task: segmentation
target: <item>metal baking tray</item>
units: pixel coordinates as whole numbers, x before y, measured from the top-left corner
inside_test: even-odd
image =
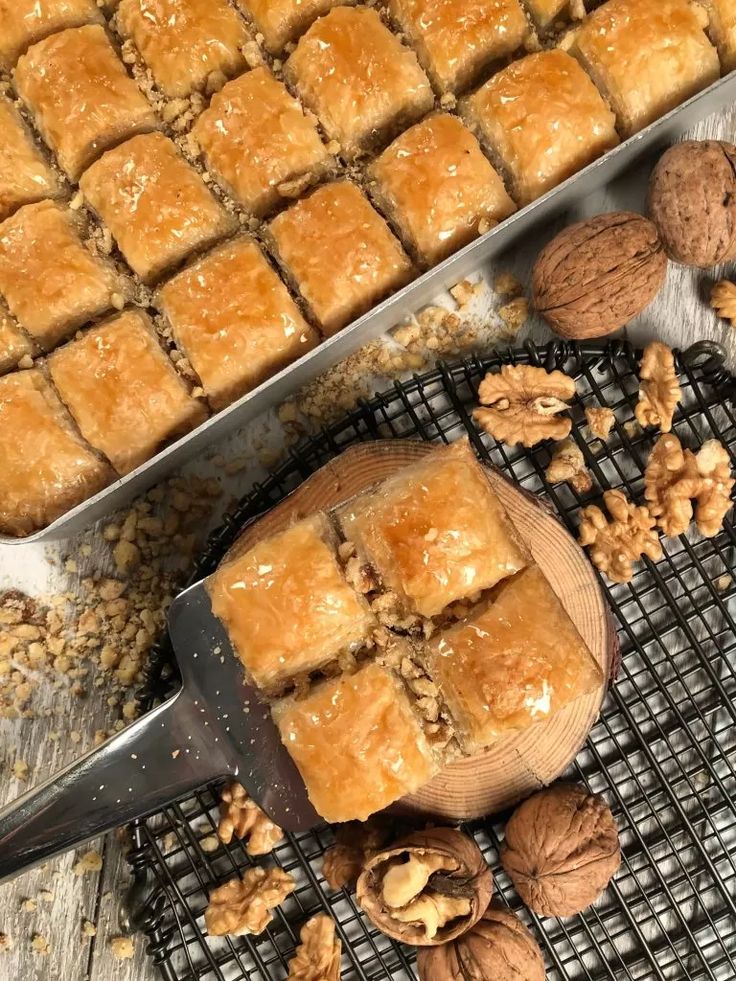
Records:
[[[626,141],[415,280],[313,350],[157,454],[151,460],[55,520],[44,529],[24,538],[0,537],[0,544],[20,545],[31,542],[48,542],[68,537],[125,504],[221,438],[236,431],[363,345],[421,308],[434,297],[512,247],[531,230],[551,222],[581,198],[641,164],[651,153],[673,142],[698,121],[736,102],[736,72],[732,72]]]

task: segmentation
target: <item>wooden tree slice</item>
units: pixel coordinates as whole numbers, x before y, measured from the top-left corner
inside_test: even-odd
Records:
[[[502,738],[483,754],[448,765],[436,778],[415,795],[406,798],[394,809],[406,813],[453,820],[468,819],[494,813],[511,805],[558,778],[574,760],[598,716],[607,686],[605,682],[597,692],[581,697],[548,720]],[[616,649],[616,634],[600,585],[584,553],[548,507],[517,487],[496,470],[487,467],[487,475],[537,564],[548,578],[608,680]],[[410,440],[388,440],[353,445],[313,475],[277,506],[246,528],[226,557],[232,558],[312,512],[329,510],[436,449],[436,444]]]

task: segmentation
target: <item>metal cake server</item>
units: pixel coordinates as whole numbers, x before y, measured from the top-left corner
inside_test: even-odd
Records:
[[[237,778],[274,822],[289,831],[306,830],[323,822],[310,803],[300,774],[283,746],[269,710],[254,688],[245,683],[244,672],[221,622],[212,613],[209,596],[202,580],[187,589],[174,600],[168,615],[168,627],[183,681],[177,694],[0,812],[0,882],[98,835],[161,809],[206,783],[224,777]]]

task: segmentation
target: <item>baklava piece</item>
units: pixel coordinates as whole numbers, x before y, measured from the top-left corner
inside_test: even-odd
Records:
[[[15,368],[23,358],[32,356],[35,352],[34,348],[29,339],[19,328],[17,324],[9,314],[0,307],[0,375]]]
[[[21,208],[0,225],[0,291],[12,313],[26,332],[34,338],[42,348],[49,349],[90,319],[105,312],[124,296],[129,287],[110,265],[92,255],[79,236],[74,215],[50,201],[42,201]]]
[[[389,0],[390,14],[418,52],[419,59],[435,86],[442,92],[456,92],[466,88],[475,81],[482,72],[494,63],[509,56],[522,45],[529,31],[529,23],[519,0],[416,0]]]
[[[540,29],[546,30],[557,24],[560,20],[569,16],[574,16],[580,18],[585,15],[585,0],[524,0],[535,22]]]
[[[253,22],[258,30],[263,34],[266,47],[272,53],[278,54],[287,43],[293,41],[299,36],[319,17],[327,13],[336,5],[352,0],[236,0],[239,7]]]
[[[736,68],[736,0],[702,0],[709,16],[709,34],[718,51],[720,59],[724,72],[729,72]]]
[[[317,21],[300,40],[285,66],[286,75],[305,103],[319,118],[329,137],[339,142],[342,155],[350,159],[383,143],[430,110],[434,102],[431,87],[413,52],[407,48],[390,32],[374,9],[359,7],[338,7]]]
[[[57,31],[86,24],[103,22],[102,14],[95,0],[0,0],[0,68],[10,69],[20,55],[32,44]]]
[[[15,83],[18,93],[30,110],[41,134],[55,154],[60,166],[72,180],[77,180],[82,171],[104,150],[137,133],[156,129],[157,120],[152,108],[134,81],[130,78],[101,26],[89,25],[64,31],[35,44],[19,61],[15,73]]]
[[[610,0],[592,13],[574,33],[570,50],[580,61],[610,102],[617,116],[620,129],[627,136],[637,132],[716,80],[720,73],[718,55],[705,34],[707,23],[703,8],[686,0],[659,0],[655,5],[648,0]]]
[[[2,136],[0,143],[0,222],[7,217],[20,206],[60,195],[59,181],[36,146],[30,133],[8,99],[0,94],[0,132]]]
[[[463,103],[462,112],[506,172],[511,182],[513,198],[521,205],[531,202],[600,156],[618,142],[614,117],[590,79],[575,60],[563,51],[553,50],[528,55],[498,73]]]
[[[206,582],[213,612],[224,624],[233,647],[244,666],[250,680],[260,688],[272,691],[305,674],[321,669],[370,642],[374,619],[366,602],[347,582],[337,556],[335,535],[326,518],[318,514],[306,518],[282,532],[259,543],[243,554],[221,566]]]
[[[117,23],[122,34],[132,39],[160,89],[169,97],[181,97],[203,87],[213,72],[229,77],[246,68],[242,50],[250,39],[243,21],[227,0],[121,0],[117,13]]]
[[[0,378],[0,531],[20,538],[44,527],[68,510],[99,491],[111,481],[113,474],[80,439],[53,389],[38,369],[14,373]]]
[[[375,570],[384,588],[395,593],[402,608],[425,617],[434,617],[454,602],[470,598],[522,569],[527,563],[525,552],[483,469],[464,439],[442,448],[345,505],[338,514],[345,538],[356,545],[359,557]]]
[[[390,215],[414,254],[425,264],[433,265],[512,213],[515,206],[505,190],[502,180],[483,154],[475,138],[455,116],[441,114],[432,116],[411,128],[395,140],[370,168],[369,175],[374,182],[374,190],[385,213]]]
[[[211,193],[198,173],[181,157],[172,141],[157,132],[135,137],[103,155],[81,178],[80,185],[85,197],[108,227],[129,265],[147,283],[155,282],[167,269],[181,262],[194,251],[202,249],[235,230],[236,224]]]
[[[463,620],[438,634],[430,641],[427,662],[429,673],[437,685],[454,721],[456,730],[466,751],[476,753],[510,731],[522,729],[546,719],[582,695],[595,691],[602,684],[602,674],[592,655],[553,589],[538,567],[532,566],[500,585],[497,596]]]
[[[275,705],[272,710],[284,744],[300,771],[312,803],[319,814],[328,822],[364,821],[372,814],[420,788],[438,771],[420,724],[414,716],[409,699],[400,682],[386,669],[372,662],[353,674],[327,680],[312,688],[305,697],[285,700]]]
[[[196,371],[212,406],[221,409],[318,344],[316,332],[306,323],[287,290],[256,244],[250,239],[238,239],[225,244],[183,270],[159,290],[157,303],[171,325],[175,339]]]
[[[323,186],[276,217],[268,227],[268,234],[279,261],[311,309],[326,335],[332,335],[392,291],[405,284],[411,275],[411,263],[385,222],[355,185],[346,180]]]
[[[259,67],[226,84],[213,98],[209,107],[201,114],[192,130],[193,137],[203,153],[209,171],[236,201],[254,216],[261,217],[287,198],[294,197],[327,171],[333,160],[321,140],[314,122],[305,115],[300,105],[266,67]]]
[[[204,421],[206,413],[201,403],[189,395],[187,388],[158,342],[148,317],[140,311],[129,311],[88,331],[82,336],[54,352],[48,360],[52,380],[87,441],[106,456],[120,475],[126,474],[153,456],[160,446]]]

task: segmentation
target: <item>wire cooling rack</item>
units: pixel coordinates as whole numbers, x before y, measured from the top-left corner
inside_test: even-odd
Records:
[[[731,520],[713,541],[692,534],[666,543],[666,556],[655,565],[644,560],[630,585],[604,586],[618,622],[622,656],[618,679],[607,697],[602,715],[568,775],[607,798],[621,830],[623,866],[599,903],[577,918],[540,920],[524,909],[497,861],[504,815],[468,825],[494,870],[497,895],[530,925],[544,952],[549,980],[732,981],[736,978],[736,598],[733,527]],[[578,509],[609,487],[622,487],[635,499],[643,497],[642,471],[653,440],[632,421],[638,389],[636,353],[626,345],[554,344],[446,365],[394,387],[296,449],[270,479],[252,489],[213,536],[192,578],[209,574],[246,523],[275,504],[342,449],[356,441],[403,437],[451,441],[467,433],[478,451],[531,492],[547,495],[570,531],[576,530]],[[332,915],[343,943],[342,978],[356,981],[415,977],[413,952],[378,933],[361,914],[348,890],[330,891],[321,874],[321,854],[334,841],[330,828],[288,837],[268,859],[250,859],[239,842],[209,850],[217,823],[217,787],[209,786],[133,827],[134,847],[129,857],[136,878],[128,903],[131,924],[148,934],[149,952],[166,981],[284,979],[304,920],[322,910]],[[551,450],[545,444],[531,452],[498,445],[474,426],[470,414],[483,373],[504,363],[528,363],[561,368],[578,379],[573,433],[596,483],[584,499],[566,485],[548,486],[544,474]],[[276,862],[297,878],[298,888],[277,911],[273,923],[260,938],[208,938],[202,921],[208,890],[257,861]],[[678,359],[684,398],[673,427],[687,446],[716,435],[735,456],[734,386],[715,347],[703,342]],[[168,696],[178,684],[166,638],[153,654],[147,687],[147,704]],[[615,431],[606,443],[589,437],[582,409],[605,404],[616,411]]]

